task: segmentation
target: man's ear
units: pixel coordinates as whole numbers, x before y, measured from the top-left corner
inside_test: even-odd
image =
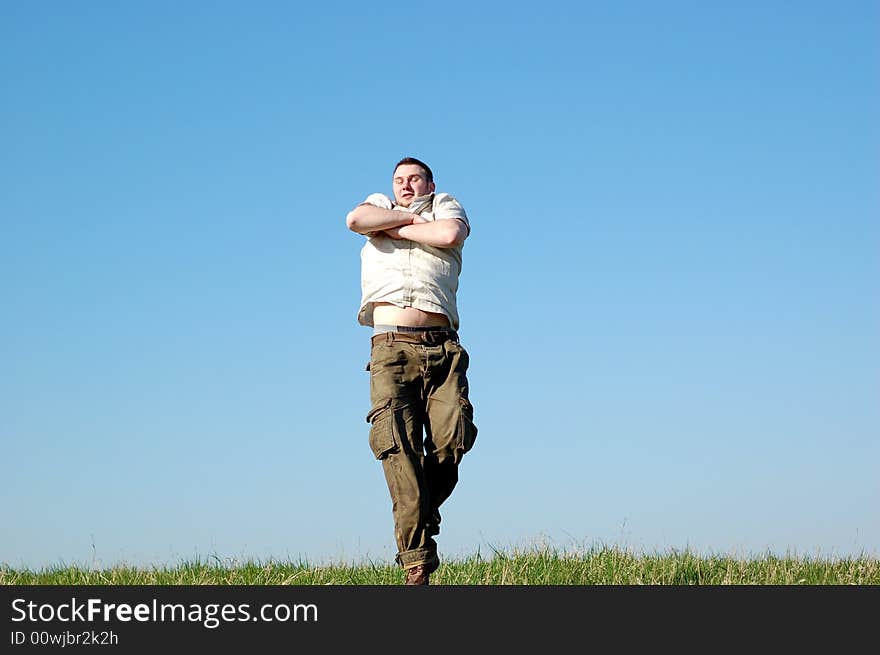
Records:
[[[429,193],[434,193],[436,186],[435,188],[435,184],[432,180],[428,185],[428,189]]]

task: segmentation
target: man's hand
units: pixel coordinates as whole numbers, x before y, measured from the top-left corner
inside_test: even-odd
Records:
[[[402,225],[391,228],[385,229],[384,232],[391,238],[397,240],[404,239],[408,237],[402,236],[401,237],[400,230],[402,227],[406,227],[406,225]],[[418,215],[412,215],[412,220],[410,225],[414,224],[425,223],[430,222]]]

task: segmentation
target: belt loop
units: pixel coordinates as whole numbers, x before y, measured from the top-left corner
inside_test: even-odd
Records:
[[[385,338],[386,344],[389,348],[390,347],[393,341],[393,332],[390,331],[385,333]]]

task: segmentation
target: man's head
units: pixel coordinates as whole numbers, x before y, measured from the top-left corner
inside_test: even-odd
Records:
[[[423,161],[410,157],[405,157],[396,164],[393,175],[392,184],[393,191],[397,204],[408,208],[414,198],[427,195],[434,192],[435,188],[432,171]]]

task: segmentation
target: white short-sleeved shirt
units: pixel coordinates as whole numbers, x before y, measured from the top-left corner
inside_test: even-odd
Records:
[[[445,314],[449,319],[451,327],[457,330],[459,326],[456,296],[462,264],[462,246],[439,248],[404,239],[395,240],[381,232],[369,237],[361,252],[361,279],[362,297],[357,321],[362,325],[373,326],[373,308],[375,303],[386,302],[402,307],[413,307],[422,311]],[[369,195],[364,202],[387,209],[401,210],[416,213],[428,221],[450,219],[462,220],[470,232],[470,225],[464,209],[454,197],[446,193],[439,193],[413,199],[409,207],[396,206],[387,195],[377,193]]]

